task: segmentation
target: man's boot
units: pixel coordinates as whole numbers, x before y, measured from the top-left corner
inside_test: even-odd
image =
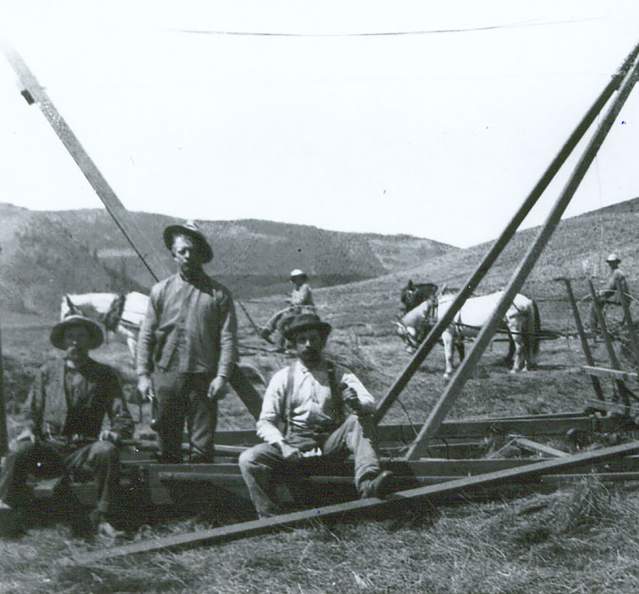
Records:
[[[113,539],[121,538],[125,535],[124,531],[118,530],[109,522],[105,513],[94,510],[90,515],[91,521],[96,535]]]
[[[389,495],[392,491],[393,475],[391,471],[386,470],[381,472],[373,478],[363,480],[360,485],[360,497],[363,498],[374,497],[382,499]]]

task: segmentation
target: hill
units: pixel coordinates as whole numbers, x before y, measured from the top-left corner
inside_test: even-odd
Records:
[[[61,211],[33,211],[0,202],[0,305],[13,310],[42,310],[64,292],[143,290],[152,282],[148,274],[107,213],[100,209]],[[255,220],[201,221],[201,227],[212,243],[216,256],[210,267],[211,272],[241,297],[287,291],[287,272],[298,267],[308,271],[317,287],[371,278],[414,265],[457,248],[427,239],[403,235],[390,236],[329,231],[310,226]],[[170,264],[170,255],[161,242],[162,230],[175,219],[151,213],[133,213],[134,222],[147,235]]]
[[[637,250],[639,239],[639,197],[630,200],[563,220],[560,224],[532,272],[522,292],[539,300],[548,302],[543,309],[550,318],[563,319],[563,311],[554,316],[556,308],[567,306],[561,302],[565,296],[564,285],[553,281],[555,277],[565,276],[572,278],[577,296],[584,296],[587,292],[587,278],[594,277],[595,284],[602,281],[608,274],[605,257],[614,250],[622,260],[621,267],[627,275],[631,290],[639,290],[639,257]],[[396,315],[399,302],[399,289],[411,278],[416,281],[430,281],[454,287],[461,286],[489,248],[491,241],[467,249],[450,251],[417,266],[371,280],[329,289],[330,301],[341,303],[340,309],[332,314],[337,323],[348,323],[365,302],[371,323],[387,324]],[[489,292],[505,286],[512,273],[536,235],[538,228],[530,228],[517,233],[488,274],[480,287],[480,292]]]

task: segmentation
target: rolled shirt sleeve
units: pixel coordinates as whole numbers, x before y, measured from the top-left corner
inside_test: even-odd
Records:
[[[361,412],[365,414],[370,414],[374,412],[376,408],[375,405],[375,399],[368,391],[356,375],[350,372],[345,372],[342,377],[342,382],[355,391],[360,402],[361,408]]]

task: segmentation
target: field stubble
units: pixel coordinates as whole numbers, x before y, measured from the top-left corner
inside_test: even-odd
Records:
[[[135,592],[372,592],[495,593],[534,592],[635,592],[639,590],[639,542],[635,530],[639,499],[630,486],[608,490],[593,478],[550,495],[532,495],[518,500],[436,507],[428,505],[390,517],[376,516],[337,522],[311,523],[306,527],[210,548],[124,560],[85,568],[61,568],[55,563],[73,550],[98,549],[105,543],[74,540],[65,524],[50,520],[35,526],[20,540],[0,540],[0,592]],[[470,380],[450,416],[455,417],[495,414],[531,414],[583,409],[592,392],[588,378],[578,371],[583,360],[576,340],[563,339],[542,343],[539,370],[513,375],[501,363],[505,346],[498,342],[484,357],[475,378]],[[351,366],[379,398],[409,359],[385,318],[385,324],[361,323],[334,332],[331,349],[336,357]],[[422,423],[443,388],[443,356],[438,346],[410,383],[401,400],[402,405],[393,407],[385,422]],[[50,350],[46,345],[46,327],[27,330],[3,330],[4,351],[13,367],[9,377],[22,390],[32,372]],[[224,517],[173,519],[131,535],[131,539],[183,532],[225,523]],[[221,403],[220,428],[251,428],[253,423],[237,399],[230,395]],[[101,359],[118,365],[130,390],[133,378],[123,345],[113,342],[97,353]],[[264,353],[244,359],[267,373],[285,361]],[[602,362],[605,354],[602,346],[595,354]]]

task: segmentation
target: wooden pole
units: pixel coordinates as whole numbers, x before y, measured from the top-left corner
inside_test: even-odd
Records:
[[[479,333],[471,351],[463,361],[437,403],[416,439],[407,452],[406,459],[417,458],[429,440],[435,436],[442,421],[460,394],[462,389],[513,301],[538,259],[559,223],[566,208],[570,202],[634,86],[639,75],[639,65],[635,60],[632,67],[626,75],[617,96],[611,104],[575,167],[568,181],[530,247],[512,277],[491,317]]]
[[[631,345],[635,359],[635,367],[639,366],[639,340],[636,333],[626,294],[624,290],[623,284],[620,279],[617,279],[616,284],[618,294],[624,315],[624,321],[627,327]]]
[[[581,345],[587,365],[594,366],[594,360],[585,333],[581,317],[573,291],[570,279],[566,278],[555,279],[565,282],[567,292],[575,320],[575,322]],[[599,400],[603,401],[605,400],[602,387],[598,378],[594,376],[590,376],[594,392]]]
[[[581,466],[597,464],[638,452],[639,442],[630,443],[562,457],[551,460],[529,464],[524,467],[512,468],[449,481],[443,483],[398,492],[386,499],[369,498],[307,510],[185,534],[175,535],[109,548],[104,548],[94,552],[74,554],[63,562],[64,565],[86,565],[98,563],[111,559],[161,551],[191,548],[224,542],[271,532],[282,528],[300,525],[309,521],[340,517],[382,508],[405,508],[412,503],[420,504],[429,499],[462,493],[466,490],[534,478],[547,473],[556,473]]]
[[[155,282],[172,272],[165,261],[159,257],[130,216],[126,209],[73,132],[50,99],[19,53],[12,47],[4,45],[3,50],[7,59],[16,73],[23,88],[22,93],[29,104],[37,103],[45,117],[100,199],[118,227],[138,256]]]
[[[611,79],[575,128],[503,231],[475,269],[440,320],[434,326],[378,405],[374,418],[376,423],[380,422],[440,338],[442,333],[450,324],[459,310],[477,287],[502,252],[521,224],[582,138],[619,85],[626,72],[634,61],[639,51],[639,44],[628,56],[616,74]]]
[[[8,450],[8,436],[6,418],[6,404],[4,394],[3,371],[2,340],[1,331],[1,327],[0,326],[0,457],[4,456]]]
[[[156,281],[174,273],[134,222],[131,216],[92,160],[66,122],[59,113],[44,90],[17,51],[4,44],[2,48],[9,62],[15,71],[24,89],[22,93],[29,104],[36,102],[65,147],[85,176],[111,216],[152,277]],[[230,381],[235,391],[254,416],[258,415],[261,408],[261,396],[244,376],[240,368],[236,366]]]
[[[588,283],[593,305],[599,326],[601,330],[611,367],[616,370],[620,370],[621,367],[614,348],[607,326],[606,320],[599,302],[599,298],[596,293],[592,282],[589,278]],[[617,389],[622,398],[625,407],[629,405],[628,392],[623,380],[615,378],[614,382]]]

